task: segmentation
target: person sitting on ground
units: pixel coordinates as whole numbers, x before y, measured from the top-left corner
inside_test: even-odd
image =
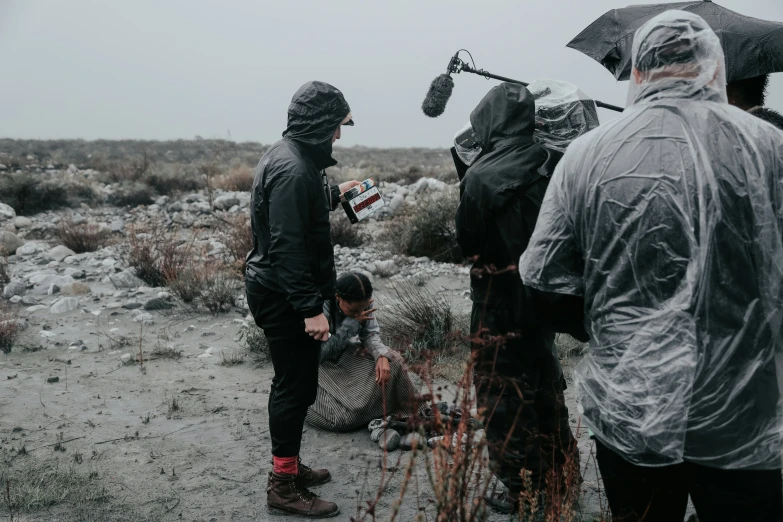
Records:
[[[371,420],[395,414],[403,418],[411,415],[420,396],[409,377],[401,356],[384,345],[380,337],[380,329],[374,313],[371,282],[363,273],[349,272],[337,279],[335,299],[324,303],[323,311],[329,321],[331,337],[321,344],[317,394],[315,403],[308,410],[306,421],[313,426],[330,431],[349,431],[368,424]]]

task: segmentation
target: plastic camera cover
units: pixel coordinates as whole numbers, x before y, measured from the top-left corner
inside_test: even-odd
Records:
[[[465,165],[470,166],[481,153],[482,149],[469,121],[466,125],[461,128],[454,138],[454,143],[456,151],[460,159]]]
[[[595,102],[573,84],[561,81],[548,79],[538,79],[529,85],[528,89],[534,97],[536,107],[534,139],[542,146],[546,148],[563,152],[573,140],[598,126],[599,121]]]

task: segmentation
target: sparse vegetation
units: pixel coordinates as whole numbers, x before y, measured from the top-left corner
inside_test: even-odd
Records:
[[[361,222],[352,224],[348,218],[342,210],[338,209],[337,211],[331,213],[330,220],[330,227],[331,241],[333,245],[339,245],[343,247],[355,248],[360,246],[365,243],[367,237]]]
[[[221,240],[225,246],[229,261],[233,263],[240,275],[244,275],[245,261],[248,254],[253,249],[253,237],[249,215],[239,214],[225,218],[220,230]]]
[[[114,189],[112,193],[107,196],[106,200],[108,204],[120,207],[133,207],[143,205],[149,205],[153,203],[155,194],[150,186],[140,182],[124,182]]]
[[[238,340],[240,343],[244,343],[248,351],[256,358],[257,362],[262,363],[270,358],[269,346],[263,331],[252,322],[246,321],[240,329]]]
[[[153,350],[150,354],[153,357],[159,359],[172,359],[176,360],[181,358],[183,352],[174,348],[158,344]]]
[[[151,286],[166,286],[168,282],[176,280],[193,258],[192,242],[179,242],[176,232],[167,229],[160,223],[155,222],[144,228],[135,226],[129,227],[124,250],[127,256],[126,263],[135,270],[137,276]]]
[[[228,312],[236,303],[236,297],[240,290],[240,286],[239,282],[234,274],[229,273],[223,268],[214,264],[205,266],[206,275],[203,290],[198,298],[199,303],[201,304],[215,316],[221,313]]]
[[[77,253],[94,252],[106,246],[109,242],[110,230],[102,229],[98,224],[87,222],[76,222],[70,217],[65,217],[59,221],[56,231],[56,237],[60,243]]]
[[[456,352],[462,352],[467,343],[467,327],[464,320],[456,316],[449,303],[444,297],[432,293],[425,288],[407,282],[395,287],[395,299],[399,304],[384,313],[382,320],[382,330],[389,340],[391,345],[401,351],[408,362],[413,365],[420,364],[430,357],[441,357]]]
[[[105,502],[109,500],[109,494],[101,484],[95,471],[81,471],[74,466],[66,464],[58,459],[52,462],[41,463],[29,462],[18,468],[0,468],[0,482],[9,493],[8,508],[14,512],[29,513],[59,505],[75,506],[90,503]]]
[[[10,282],[10,278],[7,259],[5,256],[0,256],[0,294],[2,294],[6,285]]]
[[[221,352],[221,360],[220,364],[223,366],[233,366],[244,363],[245,358],[243,354],[237,350],[232,350],[227,353],[225,350]]]
[[[27,173],[7,173],[0,175],[0,201],[14,208],[18,215],[30,215],[50,210],[55,210],[66,207],[75,206],[82,202],[89,203],[96,199],[95,193],[90,186],[77,182],[62,180],[50,175],[31,175]]]
[[[0,301],[0,350],[4,353],[10,353],[17,339],[19,333],[18,324],[18,317],[4,302]]]
[[[217,176],[214,181],[214,188],[230,191],[251,191],[253,180],[253,171],[248,165],[241,165],[230,168],[226,173]]]
[[[436,261],[457,263],[463,261],[456,239],[456,230],[454,218],[459,201],[457,190],[448,190],[441,193],[424,197],[419,205],[412,208],[410,213],[402,213],[391,220],[385,233],[381,238],[389,243],[395,252],[402,255],[419,257],[426,256]]]

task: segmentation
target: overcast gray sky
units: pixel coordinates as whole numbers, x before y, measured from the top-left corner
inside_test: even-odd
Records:
[[[345,131],[341,145],[447,147],[480,98],[497,82],[464,73],[456,77],[454,94],[444,115],[434,121],[421,114],[420,105],[432,79],[444,70],[451,55],[461,47],[471,51],[479,68],[521,80],[553,78],[573,82],[594,98],[624,106],[627,82],[618,83],[598,63],[564,45],[608,8],[622,7],[633,0],[401,0],[385,1],[365,0],[273,1],[251,0],[0,0],[0,136],[13,138],[160,139],[219,137],[270,143],[278,139],[285,126],[287,105],[296,89],[307,80],[316,79],[332,83],[343,91],[353,110],[356,126]],[[754,17],[783,21],[783,0],[718,0],[721,5]],[[773,76],[768,105],[783,112],[783,72]],[[601,110],[604,122],[614,114]]]

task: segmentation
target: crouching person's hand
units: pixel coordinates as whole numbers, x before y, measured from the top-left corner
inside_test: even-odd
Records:
[[[305,331],[312,337],[319,341],[326,341],[329,336],[329,323],[324,314],[321,314],[312,318],[305,319]]]
[[[389,381],[390,377],[390,367],[388,359],[385,357],[378,357],[376,364],[376,383],[380,385],[384,385]]]

